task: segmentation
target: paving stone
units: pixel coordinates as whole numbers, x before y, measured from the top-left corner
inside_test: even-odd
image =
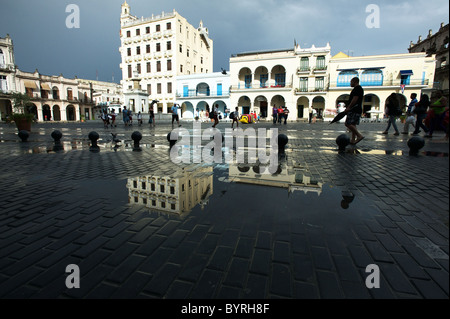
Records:
[[[191,257],[197,246],[197,243],[189,242],[183,242],[175,249],[173,253],[169,259],[170,262],[175,264],[184,265],[187,260]]]
[[[255,239],[253,238],[244,237],[240,237],[234,254],[235,256],[250,259],[253,253],[253,248],[255,244]]]
[[[223,273],[215,270],[206,269],[202,274],[192,292],[191,291],[190,299],[210,299],[214,297],[217,290],[219,290],[219,284],[223,277]]]
[[[319,291],[321,298],[330,299],[340,299],[344,298],[344,295],[337,279],[333,272],[329,272],[318,270],[316,272],[317,280],[319,288]]]
[[[442,270],[434,269],[426,269],[426,271],[430,276],[444,291],[447,295],[448,297],[449,293],[449,276],[448,272]]]
[[[128,299],[137,298],[138,294],[142,291],[149,281],[151,280],[152,276],[138,272],[133,272],[130,277],[126,281],[126,282],[121,285],[115,291],[110,297],[114,299]]]
[[[299,299],[319,299],[319,295],[318,290],[316,286],[308,283],[299,282],[295,281],[297,282],[294,282],[294,298]]]
[[[291,283],[292,281],[291,277],[292,277],[288,266],[283,264],[274,263],[272,267],[270,293],[278,295],[287,297],[291,297],[292,293]]]
[[[270,232],[260,231],[257,235],[256,243],[255,247],[261,249],[269,249],[269,251],[272,247],[272,237]]]
[[[267,298],[266,293],[268,285],[268,277],[266,276],[261,275],[257,274],[252,274],[250,273],[243,293],[242,298],[247,299],[265,299]]]
[[[231,259],[234,250],[230,247],[219,246],[215,251],[207,267],[215,270],[224,271],[226,270]]]
[[[254,254],[252,259],[252,263],[250,268],[250,272],[263,275],[269,275],[270,271],[270,263],[272,256],[272,255],[271,251],[260,249],[254,249]]]
[[[313,282],[315,277],[314,276],[314,270],[312,261],[310,257],[311,256],[303,255],[294,255],[293,259],[294,273],[294,278],[297,280],[308,282]]]
[[[209,256],[199,255],[193,254],[192,258],[187,262],[183,270],[180,272],[179,277],[180,279],[185,280],[192,282],[196,282],[199,278],[206,266],[209,260]]]
[[[393,252],[402,253],[406,252],[402,249],[402,247],[398,245],[396,241],[388,234],[376,234],[376,237],[382,245],[388,252]]]
[[[429,277],[423,269],[423,268],[419,266],[417,262],[408,255],[406,254],[392,254],[395,260],[400,266],[407,276],[413,278],[429,280]]]
[[[448,294],[445,293],[435,282],[427,280],[412,279],[412,281],[415,286],[425,299],[444,299],[448,300]]]
[[[239,258],[233,258],[231,262],[230,267],[227,273],[227,275],[225,279],[224,284],[229,286],[243,288],[248,273],[249,267],[250,264],[248,260]]]
[[[382,245],[377,242],[364,242],[365,246],[371,255],[373,259],[377,262],[392,262],[393,260],[391,256],[386,251]]]
[[[408,254],[413,258],[423,267],[431,268],[435,268],[439,269],[440,267],[420,248],[416,246],[407,245],[403,245]]]

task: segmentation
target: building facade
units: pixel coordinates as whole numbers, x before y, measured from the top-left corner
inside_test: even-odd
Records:
[[[340,103],[346,103],[351,92],[350,79],[358,76],[365,91],[363,110],[365,118],[382,118],[385,110],[384,104],[387,98],[391,93],[396,93],[403,106],[408,104],[411,93],[415,93],[419,96],[433,87],[435,56],[424,53],[414,53],[353,57],[340,53],[331,58],[329,43],[324,47],[301,48],[297,45],[291,50],[277,50],[242,53],[233,55],[230,59],[230,75],[231,89],[230,102],[232,107],[237,106],[243,114],[254,111],[260,114],[262,119],[271,120],[271,110],[273,106],[286,106],[290,111],[288,120],[304,121],[309,117],[308,107],[316,109],[319,118],[330,120],[337,114]]]
[[[179,76],[175,79],[177,84],[176,91],[176,98],[181,107],[181,118],[187,120],[194,119],[199,113],[209,111],[217,104],[221,112],[225,113],[225,111],[230,109],[230,75],[226,72],[216,72],[204,74],[186,75]]]
[[[0,38],[0,120],[4,119],[6,115],[11,113],[12,109],[11,102],[7,95],[9,93],[15,91],[15,68],[16,70],[14,54],[13,42],[8,33],[5,38]]]
[[[308,113],[303,111],[313,104],[317,109],[321,110],[325,109],[325,102],[327,83],[327,65],[330,58],[330,46],[318,48],[314,46],[305,50],[296,45],[294,49],[263,51],[234,54],[230,59],[231,89],[231,107],[238,106],[243,115],[253,111],[261,115],[261,119],[271,119],[271,111],[272,107],[286,106],[290,112],[289,119],[307,119]]]
[[[157,111],[161,113],[167,113],[176,101],[176,76],[202,73],[206,74],[213,71],[213,41],[209,38],[208,29],[200,22],[199,27],[195,28],[183,17],[175,11],[140,19],[131,14],[129,5],[124,1],[121,8],[121,29],[120,33],[121,45],[119,50],[121,54],[122,84],[124,94],[129,90],[133,90],[133,80],[135,71],[139,77],[142,90],[146,90],[149,95],[149,100],[158,100]]]
[[[351,91],[350,80],[354,77],[358,77],[364,90],[363,113],[366,118],[382,118],[385,111],[385,103],[388,96],[392,93],[396,93],[402,107],[406,106],[409,102],[411,93],[416,93],[419,98],[423,90],[430,89],[433,85],[435,56],[428,56],[424,53],[383,55],[372,56],[350,57],[342,53],[339,53],[331,58],[328,65],[329,85],[327,92],[327,101],[325,119],[331,120],[336,114],[337,105],[342,102],[347,103]]]
[[[449,24],[445,25],[441,23],[439,31],[433,34],[431,28],[426,39],[422,39],[420,35],[416,44],[411,41],[410,46],[408,49],[410,53],[425,52],[428,56],[435,55],[436,57],[435,75],[433,88],[436,89],[443,90],[446,97],[449,98]]]

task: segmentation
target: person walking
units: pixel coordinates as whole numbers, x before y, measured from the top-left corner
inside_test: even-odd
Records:
[[[143,125],[142,124],[142,115],[140,111],[139,111],[137,115],[138,125],[139,126]]]
[[[234,112],[230,113],[230,117],[232,120],[232,126],[230,127],[234,128],[234,125],[235,121],[238,129],[239,124],[239,114],[238,107],[236,107]]]
[[[124,108],[122,112],[124,125],[127,126],[128,126],[129,122],[129,120],[128,111],[126,106],[124,106]]]
[[[282,106],[279,106],[277,110],[277,119],[279,124],[283,123],[282,122],[283,115],[283,111],[284,111]]]
[[[424,94],[422,94],[418,103],[416,103],[413,112],[417,115],[415,129],[412,135],[418,135],[419,132],[420,134],[420,128],[422,128],[426,134],[430,130],[425,126],[423,122],[427,115],[427,111],[430,105],[430,103],[428,95]]]
[[[444,118],[446,114],[446,110],[448,110],[447,99],[443,94],[443,90],[438,90],[436,93],[436,101],[432,103],[431,102],[429,114],[430,119],[429,132],[424,136],[427,138],[431,138],[433,133],[435,129],[440,128],[446,133],[448,133],[444,124]]]
[[[216,104],[213,109],[212,112],[213,112],[213,116],[214,124],[212,126],[214,129],[218,123],[219,125],[218,115],[219,117],[219,112],[218,105]]]
[[[409,126],[412,125],[413,129],[415,126],[415,117],[413,111],[414,107],[415,109],[415,104],[418,102],[416,96],[417,98],[417,94],[415,93],[413,93],[410,95],[411,101],[408,106],[406,114],[406,118],[402,134],[408,134],[409,132]]]
[[[277,123],[278,109],[275,105],[274,103],[272,110],[273,122],[273,124],[276,124]]]
[[[313,107],[311,106],[309,106],[309,124],[313,123],[312,122],[313,112]]]
[[[284,117],[284,122],[285,126],[287,124],[287,120],[289,113],[289,111],[287,107],[285,105],[283,113]]]
[[[394,135],[399,135],[399,131],[397,127],[396,122],[397,117],[401,111],[400,110],[399,102],[397,98],[396,93],[393,93],[387,98],[385,106],[385,112],[388,116],[389,117],[388,124],[387,128],[381,133],[384,134],[388,134],[388,132],[391,126],[392,125],[395,131]]]
[[[364,95],[364,91],[359,82],[359,78],[355,77],[351,80],[350,84],[353,88],[350,94],[349,102],[347,104],[345,111],[347,113],[345,125],[349,129],[352,134],[350,144],[355,145],[365,138],[358,130],[356,126],[359,125],[362,112],[362,104]]]
[[[150,127],[155,127],[155,116],[153,108],[153,105],[151,105],[149,111],[149,121]]]
[[[174,104],[171,109],[172,113],[172,128],[174,124],[174,121],[176,121],[179,127],[181,126],[179,122],[178,108],[179,108],[178,104]]]
[[[317,110],[313,108],[312,109],[312,122],[313,124],[316,123],[317,117]]]

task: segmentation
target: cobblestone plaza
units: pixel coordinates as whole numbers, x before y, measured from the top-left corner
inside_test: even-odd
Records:
[[[252,124],[254,128],[276,128],[289,139],[280,171],[269,179],[252,165],[237,171],[229,164],[174,164],[170,159],[167,135],[172,129],[170,123],[158,123],[153,130],[146,125],[105,129],[100,122],[81,123],[50,123],[34,124],[27,142],[20,141],[14,125],[0,124],[0,155],[2,167],[0,174],[0,298],[51,298],[262,299],[328,299],[341,298],[408,299],[449,298],[449,234],[448,230],[449,180],[448,144],[441,131],[427,141],[417,156],[409,156],[408,135],[382,135],[385,123],[362,123],[359,128],[366,138],[355,147],[348,146],[344,153],[337,152],[336,137],[347,132],[343,124],[315,123],[291,123],[275,126],[270,123]],[[185,208],[182,214],[168,211],[181,203],[172,202],[161,204],[160,197],[147,198],[131,191],[146,176],[169,176],[175,180],[188,171],[206,178],[198,197],[195,192],[197,184],[182,186],[193,189],[192,207]],[[77,265],[80,270],[80,288],[66,288],[66,265]],[[367,265],[379,266],[380,288],[367,288]],[[88,134],[93,131],[99,132],[100,152],[90,152]],[[142,132],[141,152],[134,152],[131,136],[134,131]],[[61,130],[63,150],[55,151],[51,132]],[[231,124],[221,122],[217,128],[223,133]],[[165,206],[165,210],[152,208],[153,201]],[[246,171],[255,171],[252,179],[243,177]],[[192,124],[183,122],[183,127],[192,131]],[[117,144],[110,133],[116,134]]]

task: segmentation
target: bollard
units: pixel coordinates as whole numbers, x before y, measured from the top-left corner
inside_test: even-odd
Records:
[[[407,144],[410,149],[409,154],[411,156],[418,155],[419,150],[424,147],[425,143],[425,142],[424,138],[418,136],[414,136],[408,140]]]
[[[89,140],[91,140],[91,145],[89,149],[91,152],[95,152],[95,153],[100,151],[100,149],[98,145],[97,144],[97,140],[99,139],[99,135],[97,132],[93,131],[91,132],[90,132],[88,136]]]
[[[350,138],[345,134],[340,134],[336,139],[336,143],[338,146],[339,153],[340,152],[344,152],[347,145],[348,146],[350,143]]]
[[[354,199],[355,196],[352,192],[348,191],[342,191],[342,195],[341,206],[343,209],[348,209],[350,204]]]
[[[142,150],[139,144],[141,139],[142,139],[142,134],[140,132],[136,131],[132,133],[131,137],[134,142],[133,151],[142,151]]]
[[[18,134],[19,138],[23,141],[21,142],[27,142],[29,136],[29,132],[25,130],[22,130],[18,132]]]
[[[174,131],[167,133],[167,139],[170,145],[170,149],[177,143],[178,139],[178,132]]]
[[[51,136],[54,140],[53,152],[54,150],[55,152],[64,150],[64,149],[61,143],[62,134],[59,130],[54,130],[51,134]]]
[[[281,156],[285,156],[285,146],[287,145],[288,141],[288,137],[284,134],[279,134],[278,137],[278,155]]]

